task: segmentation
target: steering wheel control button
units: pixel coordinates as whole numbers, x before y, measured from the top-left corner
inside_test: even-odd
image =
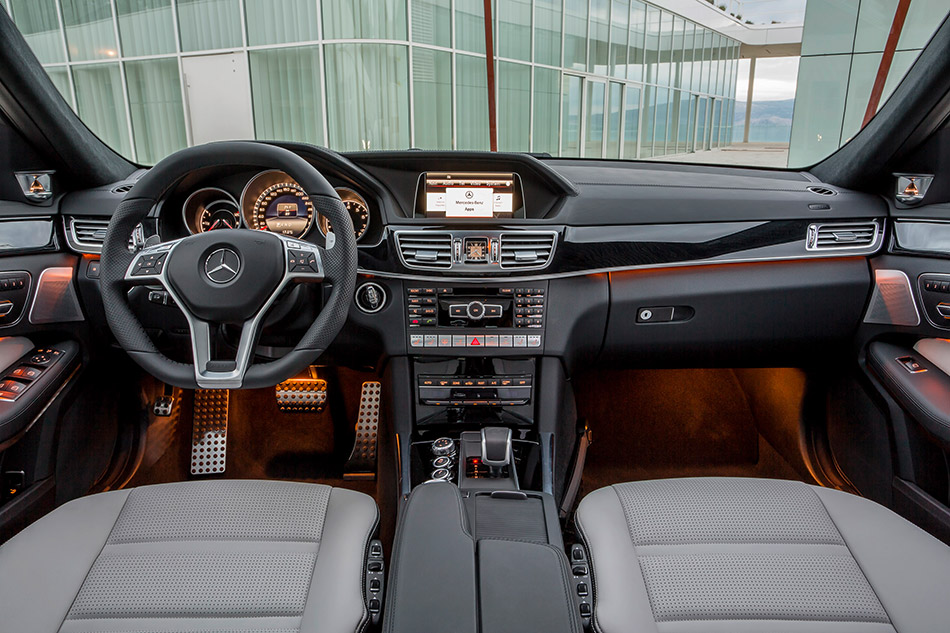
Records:
[[[288,271],[293,272],[318,273],[319,269],[316,257],[316,253],[313,251],[299,249],[288,249]]]
[[[131,276],[161,275],[168,253],[162,252],[160,253],[149,253],[141,254],[135,263],[132,271]]]
[[[241,258],[234,250],[225,247],[215,250],[206,258],[204,266],[206,276],[213,282],[217,284],[224,284],[232,282],[239,274],[241,267]]]
[[[380,285],[374,282],[366,282],[359,286],[356,292],[355,301],[358,308],[363,312],[369,314],[373,314],[380,311],[385,306],[387,299],[387,295],[385,289]],[[420,308],[420,314],[417,316],[421,316],[424,309]]]

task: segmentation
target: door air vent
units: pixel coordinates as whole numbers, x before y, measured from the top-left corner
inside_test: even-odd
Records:
[[[536,232],[521,231],[515,232],[501,233],[500,238],[499,260],[501,269],[520,269],[543,268],[549,264],[553,255],[557,238],[557,232]]]
[[[806,249],[810,251],[835,250],[868,249],[874,250],[881,235],[880,225],[876,222],[868,222],[866,223],[840,223],[812,224],[808,226],[806,241]]]
[[[396,231],[395,236],[398,251],[403,262],[408,268],[427,269],[448,269],[452,267],[453,255],[453,237],[451,233],[447,233],[428,231]]]
[[[818,195],[823,196],[832,196],[837,195],[837,191],[826,187],[820,186],[808,186],[807,190]]]

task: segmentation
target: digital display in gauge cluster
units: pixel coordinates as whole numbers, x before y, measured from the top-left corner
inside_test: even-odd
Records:
[[[418,214],[430,218],[471,219],[502,219],[519,217],[518,212],[523,215],[523,208],[520,179],[516,173],[450,172],[427,172],[421,175],[416,205]]]

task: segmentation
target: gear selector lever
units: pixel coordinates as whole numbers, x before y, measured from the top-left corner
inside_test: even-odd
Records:
[[[489,468],[489,476],[493,478],[503,477],[503,468],[511,464],[512,449],[512,433],[509,428],[501,427],[482,427],[481,432],[481,459],[483,464]]]

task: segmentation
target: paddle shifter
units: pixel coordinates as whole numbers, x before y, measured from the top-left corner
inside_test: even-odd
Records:
[[[512,433],[509,428],[501,427],[482,427],[481,432],[481,460],[483,465],[489,467],[489,477],[494,478],[504,477],[503,469],[511,464],[512,454]]]

